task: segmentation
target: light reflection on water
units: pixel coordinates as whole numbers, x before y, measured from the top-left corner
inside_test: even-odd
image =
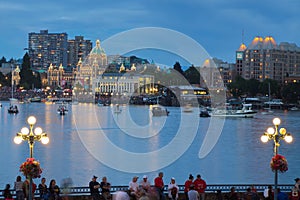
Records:
[[[33,115],[37,117],[37,125],[49,134],[50,143],[46,146],[36,141],[34,149],[34,157],[39,160],[44,171],[42,175],[49,180],[53,178],[60,182],[63,178],[72,177],[75,186],[87,186],[92,176],[107,176],[112,185],[127,185],[133,175],[142,176],[144,173],[137,174],[127,173],[110,168],[97,160],[82,143],[76,129],[75,119],[83,119],[85,130],[81,136],[85,138],[89,145],[96,146],[104,152],[107,144],[103,140],[99,140],[99,129],[103,130],[107,138],[115,145],[131,152],[145,153],[161,148],[170,143],[178,131],[181,121],[185,116],[190,118],[186,131],[190,131],[190,127],[194,126],[199,116],[197,112],[191,113],[181,113],[180,108],[169,108],[171,116],[165,117],[152,118],[151,113],[148,106],[121,106],[122,112],[118,114],[113,113],[110,107],[99,107],[89,104],[81,104],[74,106],[69,106],[70,112],[65,116],[60,116],[56,113],[57,105],[48,105],[40,103],[24,104],[19,105],[20,114],[16,115],[7,114],[8,102],[2,102],[0,126],[1,163],[0,174],[0,187],[4,188],[6,183],[13,183],[16,176],[21,174],[18,170],[19,166],[29,155],[28,144],[24,143],[17,145],[13,143],[13,137],[23,126],[27,126],[26,121],[28,116]],[[203,159],[198,158],[199,150],[211,119],[207,118],[200,118],[197,134],[190,146],[182,156],[169,166],[159,170],[165,173],[165,183],[169,182],[170,177],[176,177],[178,184],[183,184],[190,173],[195,175],[199,173],[209,184],[234,183],[273,183],[274,175],[268,166],[273,153],[272,141],[264,145],[260,141],[260,137],[267,127],[272,125],[272,115],[258,115],[252,119],[226,119],[222,134],[213,150]],[[289,171],[283,174],[279,174],[279,183],[293,184],[293,178],[300,176],[298,168],[300,164],[299,150],[296,144],[300,137],[298,128],[300,112],[284,112],[278,111],[277,115],[282,119],[282,124],[294,137],[294,143],[286,144],[282,140],[279,152],[287,157],[289,165]],[[160,166],[158,159],[153,159],[142,163],[137,160],[131,164],[142,166],[149,165]],[[118,165],[123,166],[125,158],[119,158],[111,152],[105,152],[107,156],[120,161]],[[155,177],[158,171],[146,172],[151,181]],[[171,151],[169,154],[160,155],[162,159],[166,159],[173,155]],[[130,118],[125,116],[125,112],[130,113]],[[141,133],[142,137],[137,137],[136,133]],[[74,116],[75,111],[81,111]],[[139,128],[134,127],[135,123]]]

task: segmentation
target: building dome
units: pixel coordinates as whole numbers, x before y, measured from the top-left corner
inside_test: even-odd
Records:
[[[259,36],[256,36],[252,41],[248,48],[249,49],[261,49],[261,48],[263,44],[263,38]]]
[[[243,43],[242,43],[237,51],[245,51],[247,48],[245,44]]]
[[[265,37],[263,41],[263,45],[262,48],[265,49],[276,49],[277,47],[277,45],[273,37],[272,36],[268,36],[266,37]]]
[[[121,66],[120,67],[120,71],[119,69],[120,72],[125,71],[125,68],[123,62]]]
[[[134,62],[131,67],[131,71],[136,71],[136,68]]]
[[[101,48],[100,44],[100,40],[96,40],[96,46],[91,50],[90,54],[99,55],[106,55],[106,54],[103,48]]]

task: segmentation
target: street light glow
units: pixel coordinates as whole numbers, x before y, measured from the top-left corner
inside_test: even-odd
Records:
[[[280,128],[280,131],[279,129],[280,134],[285,135],[286,133],[286,129],[284,128]]]
[[[29,116],[31,117],[28,117],[27,121],[30,126],[29,128],[25,127],[24,126],[18,134],[14,137],[14,142],[17,144],[19,144],[24,140],[28,141],[30,152],[30,158],[33,158],[33,149],[35,141],[40,141],[44,144],[47,144],[49,141],[49,139],[46,133],[43,133],[43,132],[42,128],[38,127],[35,128],[33,132],[33,127],[36,122],[36,118],[33,116]],[[32,178],[33,177],[29,176],[29,190],[28,199],[31,200],[33,199],[32,189]]]
[[[36,118],[33,116],[29,116],[31,117],[28,117],[27,121],[29,125],[34,125],[36,122]]]
[[[23,127],[21,130],[21,133],[24,135],[28,135],[29,133],[29,129],[27,127]]]
[[[273,124],[276,126],[280,125],[281,121],[280,118],[274,118],[273,120]]]
[[[42,128],[38,127],[36,127],[34,131],[35,134],[37,135],[41,135],[43,132]]]
[[[14,141],[16,144],[20,144],[22,141],[22,137],[20,136],[16,136],[15,138],[14,136]]]
[[[49,142],[49,137],[45,136],[44,135],[41,139],[41,142],[44,144],[48,144]]]
[[[279,118],[275,118],[273,119],[274,129],[273,127],[269,127],[265,133],[261,136],[261,141],[265,143],[269,140],[273,140],[274,144],[274,156],[277,156],[278,154],[278,148],[280,145],[280,140],[284,139],[287,143],[291,143],[293,140],[293,138],[291,134],[287,132],[285,128],[280,128],[278,131],[278,126],[280,125],[281,121]],[[274,180],[275,184],[274,196],[274,200],[277,200],[278,194],[277,190],[278,182],[278,171],[276,168],[275,173],[275,175]]]
[[[293,140],[293,139],[292,135],[288,133],[287,135],[286,133],[286,136],[284,138],[287,143],[291,143]]]
[[[269,135],[273,135],[275,133],[275,129],[273,127],[269,127],[267,130],[267,132]]]
[[[264,134],[264,135],[261,136],[261,141],[264,143],[268,142],[269,138],[268,136]]]

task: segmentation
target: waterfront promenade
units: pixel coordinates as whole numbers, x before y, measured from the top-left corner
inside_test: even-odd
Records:
[[[252,185],[246,184],[221,184],[219,185],[207,185],[206,194],[206,200],[214,200],[218,199],[217,196],[217,191],[220,190],[224,199],[226,199],[226,196],[229,192],[231,187],[235,187],[236,191],[243,200],[243,195],[249,187],[254,186],[255,186],[256,189],[260,198],[260,199],[264,199],[263,195],[263,191],[268,188],[268,184],[250,184]],[[68,197],[68,199],[72,199],[76,200],[83,199],[88,200],[92,200],[92,196],[91,198],[90,193],[89,187],[70,187],[68,188],[67,189],[68,193],[61,193],[62,198],[63,197]],[[118,191],[126,191],[128,190],[128,186],[112,186],[111,189],[111,193],[113,194]],[[294,185],[279,185],[278,187],[280,188],[282,192],[289,194]],[[184,185],[178,185],[179,187],[179,200],[185,200],[184,191]],[[38,189],[35,193],[35,199],[39,199],[39,192]],[[14,197],[15,196],[15,192],[16,191],[12,190],[11,191]],[[165,194],[167,194],[167,184],[165,187]],[[4,197],[0,196],[0,200]],[[64,191],[64,188],[61,188],[62,191]],[[1,195],[3,190],[0,190]]]

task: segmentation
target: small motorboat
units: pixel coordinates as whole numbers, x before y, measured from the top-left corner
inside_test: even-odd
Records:
[[[66,106],[64,105],[60,105],[57,110],[58,114],[63,115],[67,114],[68,110]]]
[[[169,115],[169,111],[166,109],[162,107],[154,107],[153,106],[152,111],[153,116],[168,116]]]
[[[202,117],[210,117],[210,115],[208,111],[206,110],[201,110],[199,116]]]
[[[194,112],[193,111],[193,109],[191,104],[187,104],[185,107],[184,105],[183,112],[188,113]]]
[[[16,105],[14,106],[11,105],[8,110],[8,113],[11,114],[18,114],[19,112],[18,107]]]

